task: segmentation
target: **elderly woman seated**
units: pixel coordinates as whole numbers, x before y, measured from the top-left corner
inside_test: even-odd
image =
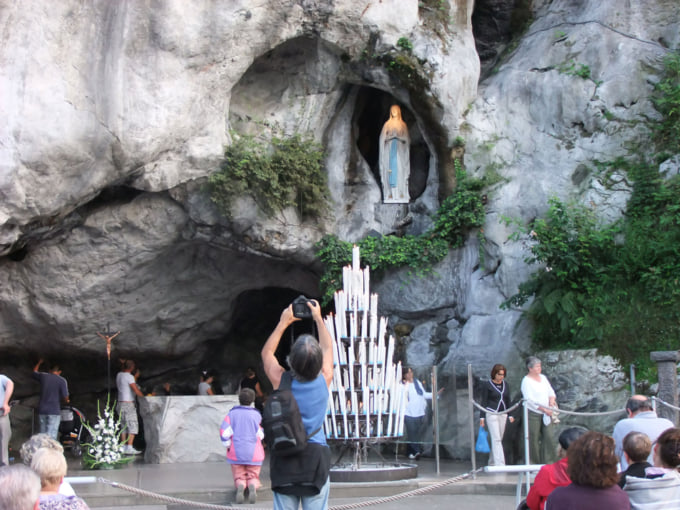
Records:
[[[89,510],[88,505],[81,499],[76,496],[67,496],[59,493],[59,488],[67,472],[67,464],[63,453],[51,448],[41,448],[34,453],[30,467],[37,473],[40,478],[41,484],[40,499],[39,506],[40,510]]]
[[[50,436],[44,433],[39,433],[32,436],[22,444],[20,451],[22,461],[25,465],[30,467],[34,455],[40,448],[49,448],[57,451],[63,454],[63,446],[57,441]],[[69,482],[63,481],[59,487],[59,493],[68,496],[76,495]]]
[[[624,488],[630,499],[632,510],[680,508],[680,428],[670,428],[663,432],[659,437],[653,447],[654,466],[645,469],[645,478],[627,476]]]
[[[546,510],[569,510],[573,509],[586,510],[628,510],[630,506],[628,495],[618,486],[617,459],[614,439],[599,432],[591,431],[586,433],[572,443],[567,452],[568,464],[567,471],[572,483],[566,486],[556,488],[548,497],[545,506]]]

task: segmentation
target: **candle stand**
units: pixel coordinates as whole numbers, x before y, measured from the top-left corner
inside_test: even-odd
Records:
[[[337,482],[349,482],[398,480],[417,476],[417,465],[386,461],[381,455],[380,448],[382,444],[395,442],[404,435],[404,411],[406,405],[401,363],[393,363],[395,344],[394,336],[387,338],[387,321],[385,317],[378,318],[378,295],[369,293],[370,272],[368,267],[361,269],[359,248],[354,246],[352,256],[352,265],[343,268],[343,289],[336,292],[334,298],[336,314],[325,317],[326,326],[334,340],[334,373],[330,389],[328,409],[324,424],[327,442],[341,446],[341,455],[331,469],[331,480]],[[368,453],[372,449],[380,456],[381,462],[368,462]],[[351,453],[351,461],[340,463],[347,453]]]

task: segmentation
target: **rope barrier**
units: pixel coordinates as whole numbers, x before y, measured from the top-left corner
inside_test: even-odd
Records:
[[[98,477],[97,481],[135,494],[152,498],[168,503],[189,506],[199,508],[206,508],[214,510],[235,510],[240,508],[242,510],[243,507],[230,506],[196,502],[179,498],[177,498],[156,493],[103,478]],[[264,508],[248,507],[252,510],[270,510],[265,508]]]
[[[543,406],[541,406],[554,412],[568,415],[581,416],[603,416],[623,413],[626,411],[624,408],[611,411],[597,412],[585,412],[569,411],[562,408]],[[478,409],[487,413],[487,414],[498,415],[506,414],[512,411],[521,405],[525,401],[529,402],[528,400],[520,399],[519,401],[508,409],[504,411],[495,412],[485,408],[480,405],[476,401],[472,400],[473,405]],[[669,404],[665,403],[665,404],[678,410],[680,409]],[[660,402],[664,402],[658,399],[656,399]],[[537,405],[539,404],[533,402]]]
[[[655,401],[664,405],[674,410],[679,411],[680,411],[680,407],[678,407],[667,402],[657,397],[653,397]]]
[[[624,408],[616,410],[611,411],[599,412],[585,412],[569,411],[561,408],[553,407],[541,406],[543,407],[557,413],[562,414],[578,416],[601,416],[618,414],[623,413],[626,411]]]
[[[391,502],[410,497],[424,494],[459,481],[463,480],[483,471],[483,467],[455,477],[424,487],[405,492],[391,496],[356,503],[330,506],[328,510],[348,510]]]
[[[517,408],[522,404],[523,400],[520,400],[515,404],[506,410],[504,411],[493,411],[483,407],[474,400],[472,402],[475,407],[480,410],[488,414],[497,415],[507,414],[513,411]]]
[[[478,469],[420,488],[390,496],[354,503],[330,506],[328,510],[348,510],[387,503],[407,498],[424,494],[454,483],[464,480],[484,470],[484,468],[478,468]],[[204,508],[214,510],[243,510],[243,505],[233,506],[204,503],[163,495],[118,482],[99,477],[95,481],[123,490],[139,495],[176,505],[183,505],[198,508]],[[249,510],[269,510],[271,509],[254,507],[248,505]]]

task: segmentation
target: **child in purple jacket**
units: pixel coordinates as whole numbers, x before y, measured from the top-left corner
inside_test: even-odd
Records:
[[[227,462],[231,464],[232,472],[236,489],[236,503],[244,503],[244,493],[247,487],[249,503],[256,503],[257,490],[261,485],[259,478],[262,462],[265,456],[262,441],[264,434],[261,424],[261,413],[252,406],[255,399],[255,392],[249,388],[244,388],[239,393],[239,405],[233,407],[225,418],[220,429],[220,437],[227,450]]]

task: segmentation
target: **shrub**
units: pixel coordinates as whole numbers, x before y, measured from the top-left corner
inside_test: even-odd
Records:
[[[326,177],[322,167],[323,151],[319,144],[310,139],[296,135],[286,139],[274,138],[269,146],[257,141],[252,136],[240,136],[225,150],[225,158],[219,171],[209,176],[208,185],[211,199],[227,217],[231,217],[231,208],[235,198],[244,194],[252,197],[263,212],[270,215],[290,206],[296,207],[303,219],[320,217],[327,209],[329,195]]]

